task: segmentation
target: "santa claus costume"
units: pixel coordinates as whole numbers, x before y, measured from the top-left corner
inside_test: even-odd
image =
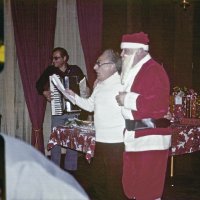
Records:
[[[122,108],[122,113],[126,122],[126,128],[124,132],[124,137],[125,149],[123,161],[123,175],[122,179],[124,191],[127,197],[131,199],[142,200],[153,200],[161,198],[163,190],[167,165],[170,144],[171,142],[171,129],[164,117],[168,111],[170,86],[168,77],[164,69],[160,64],[153,60],[148,52],[148,44],[149,40],[147,34],[141,32],[139,33],[123,35],[121,46],[122,49],[141,49],[146,52],[145,56],[127,70],[122,76],[122,82],[124,85],[124,90],[126,93],[124,100],[124,105]]]

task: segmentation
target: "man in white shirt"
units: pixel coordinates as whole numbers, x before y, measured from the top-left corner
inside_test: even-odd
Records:
[[[91,164],[93,174],[92,177],[92,184],[94,192],[91,196],[92,198],[97,199],[122,200],[126,198],[125,197],[123,192],[121,180],[122,178],[122,157],[124,149],[123,138],[123,130],[125,126],[124,120],[121,114],[121,109],[116,102],[115,97],[122,88],[120,81],[120,76],[117,69],[121,69],[121,59],[119,55],[112,50],[110,49],[104,51],[102,55],[98,59],[94,67],[97,74],[97,78],[93,92],[89,98],[82,98],[69,89],[68,92],[70,95],[74,96],[76,104],[80,107],[90,112],[94,112],[94,121],[96,136],[95,156]]]

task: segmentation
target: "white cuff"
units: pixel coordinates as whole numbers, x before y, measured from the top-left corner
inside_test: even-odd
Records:
[[[134,92],[131,92],[127,93],[124,99],[124,107],[127,109],[129,109],[137,111],[137,108],[136,101],[139,95],[139,94]]]

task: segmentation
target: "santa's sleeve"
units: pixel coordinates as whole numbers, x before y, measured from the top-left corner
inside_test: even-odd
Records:
[[[162,67],[158,68],[159,67],[153,68],[153,67],[141,75],[141,81],[137,81],[133,84],[136,84],[135,87],[133,86],[130,92],[125,96],[124,105],[125,108],[130,109],[136,111],[147,112],[147,113],[151,112],[160,111],[168,108],[169,100],[169,81],[166,73]]]

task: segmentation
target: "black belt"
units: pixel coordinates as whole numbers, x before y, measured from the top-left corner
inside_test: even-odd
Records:
[[[133,131],[146,129],[155,128],[166,128],[170,126],[170,120],[164,118],[156,119],[148,118],[144,118],[146,119],[136,120],[125,120],[126,128],[129,131]]]

